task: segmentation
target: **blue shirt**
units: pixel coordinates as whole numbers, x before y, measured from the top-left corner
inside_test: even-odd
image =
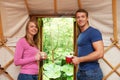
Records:
[[[100,32],[101,31],[99,31],[96,29],[92,27],[89,27],[89,28],[84,31],[85,32],[80,33],[80,34],[78,38],[78,57],[85,56],[89,54],[94,51],[94,49],[92,45],[92,43],[97,41],[102,40],[102,36]],[[83,62],[79,64],[79,68],[80,70],[84,70],[93,69],[99,67],[98,61],[97,60],[95,61],[87,62]]]

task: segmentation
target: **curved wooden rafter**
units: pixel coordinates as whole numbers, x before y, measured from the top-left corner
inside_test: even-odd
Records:
[[[24,0],[28,13],[29,14],[30,14],[30,10],[28,5],[28,1],[26,0]]]
[[[54,13],[57,14],[57,0],[54,0]]]
[[[78,7],[81,8],[82,8],[82,5],[80,0],[78,0]]]
[[[4,38],[2,26],[2,23],[1,12],[0,13],[0,46],[3,45],[4,41],[5,43]]]

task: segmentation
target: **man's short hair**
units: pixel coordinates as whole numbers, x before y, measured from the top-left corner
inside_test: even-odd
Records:
[[[84,9],[78,9],[75,14],[75,16],[76,18],[76,14],[79,12],[82,12],[86,14],[87,18],[88,16],[88,12]]]

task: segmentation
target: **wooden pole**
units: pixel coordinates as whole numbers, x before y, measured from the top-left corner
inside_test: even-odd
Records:
[[[77,42],[77,38],[76,34],[77,36],[76,26],[76,22],[74,22],[74,41],[73,39],[74,43],[74,53],[75,51],[74,55],[77,55],[77,47],[76,40]],[[76,80],[76,76],[75,78],[76,74],[76,67],[74,65],[74,80]]]
[[[0,13],[0,42],[5,42],[3,41],[4,39],[3,32],[2,29],[3,31],[2,27],[2,23],[1,12]]]
[[[42,50],[42,29],[43,23],[42,18],[40,18],[39,23],[39,43],[38,41],[39,44],[38,45],[41,52]],[[43,77],[43,61],[40,61],[39,64],[39,71],[38,80],[44,80],[42,79]]]
[[[74,50],[75,54],[73,55],[77,56],[78,54],[77,39],[80,32],[76,22],[74,22]],[[76,80],[76,74],[78,69],[79,68],[74,66],[74,80]],[[78,8],[82,8],[81,2],[82,1],[78,0]],[[74,17],[75,17],[75,16],[74,15]]]
[[[78,7],[81,8],[82,8],[81,2],[82,1],[78,0]]]
[[[74,53],[75,51],[74,56],[76,56],[78,55],[78,53],[77,40],[78,36],[80,33],[79,29],[76,22],[74,22],[74,41],[73,39],[74,43]],[[72,80],[76,80],[76,75],[78,68],[79,67],[74,66],[74,79]]]
[[[117,20],[117,12],[116,8],[117,10],[116,4],[116,0],[112,0],[112,9],[113,21],[113,33],[114,41],[118,42],[118,33]]]
[[[54,0],[54,13],[57,14],[57,0]]]

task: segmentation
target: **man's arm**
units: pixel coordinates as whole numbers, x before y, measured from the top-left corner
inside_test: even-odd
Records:
[[[82,62],[88,62],[97,60],[103,57],[104,53],[104,48],[103,41],[101,40],[99,41],[93,42],[92,44],[95,51],[85,56],[79,57],[74,57],[72,61],[73,61],[74,64],[78,64]]]

